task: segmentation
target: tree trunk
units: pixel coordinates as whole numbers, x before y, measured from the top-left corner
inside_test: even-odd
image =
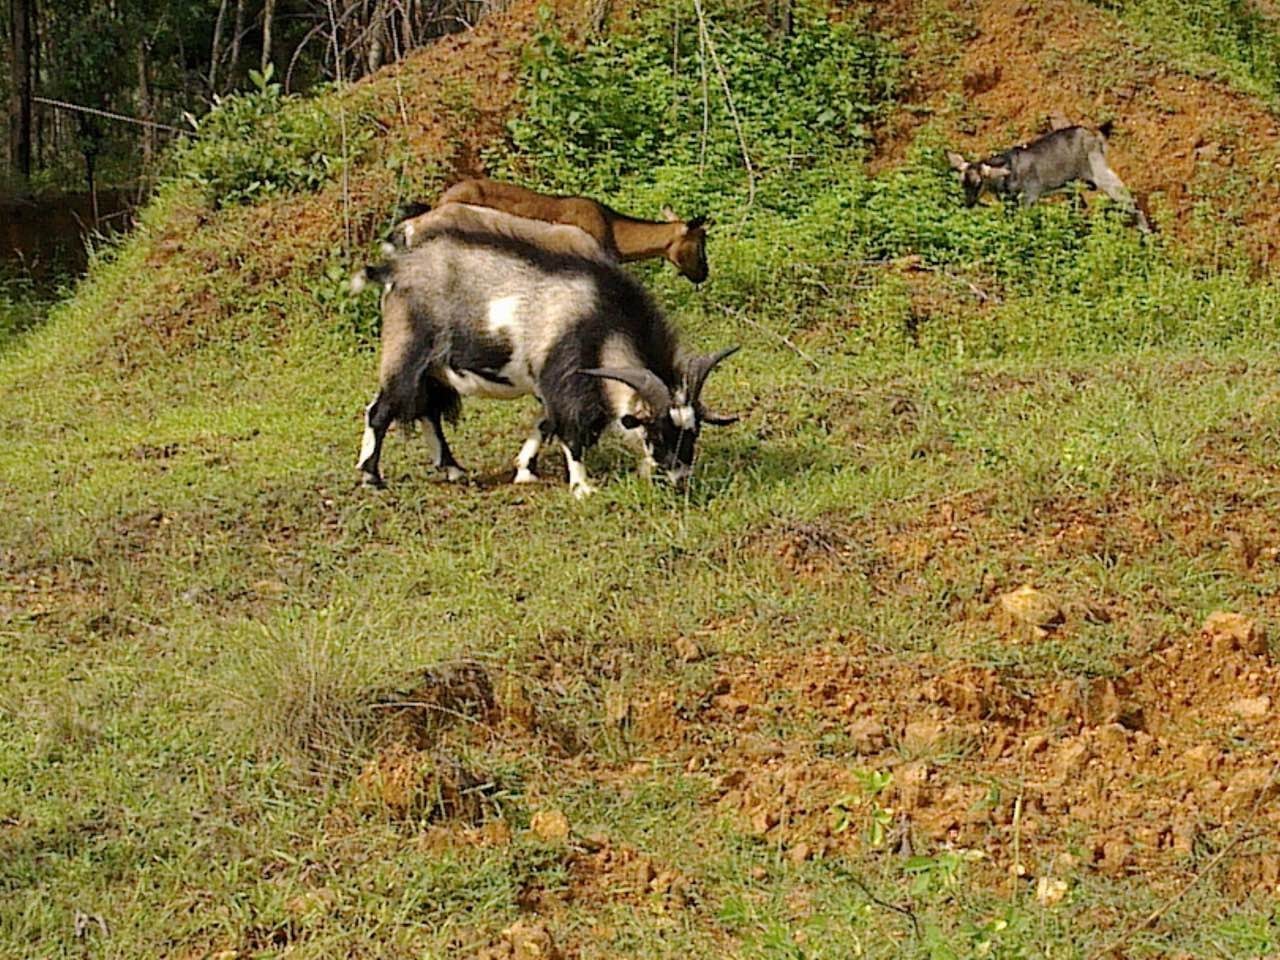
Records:
[[[139,118],[146,121],[154,121],[155,112],[149,78],[147,48],[145,40],[139,37],[136,43],[136,51],[138,78],[138,100]],[[143,126],[141,130],[142,164],[144,173],[151,169],[156,149],[156,129],[151,126]]]
[[[217,92],[216,88],[218,64],[220,58],[222,37],[228,4],[228,0],[221,0],[214,26],[210,56],[209,70],[207,82],[211,96]]]
[[[10,29],[12,73],[12,85],[10,101],[10,159],[13,172],[23,178],[29,177],[32,171],[32,142],[33,84],[31,68],[32,60],[32,32],[31,0],[10,0]]]
[[[262,51],[260,70],[265,74],[267,67],[271,60],[272,37],[276,0],[265,0],[263,16]]]
[[[237,0],[236,4],[235,21],[229,61],[228,76],[232,85],[234,85],[236,72],[238,68],[240,55],[241,43],[244,34],[245,24],[245,0]]]

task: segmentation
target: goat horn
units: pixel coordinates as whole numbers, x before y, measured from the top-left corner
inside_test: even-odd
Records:
[[[721,350],[716,353],[694,358],[686,366],[685,375],[689,402],[696,403],[700,396],[704,384],[711,371],[722,361],[739,350],[739,346],[735,345]]]
[[[711,411],[699,405],[699,410],[698,417],[701,422],[713,426],[727,426],[736,423],[740,420],[740,416],[731,414],[723,414]]]
[[[664,415],[671,405],[671,393],[669,387],[650,370],[639,368],[596,368],[579,370],[580,374],[599,378],[615,380],[631,387],[650,408],[655,418]]]

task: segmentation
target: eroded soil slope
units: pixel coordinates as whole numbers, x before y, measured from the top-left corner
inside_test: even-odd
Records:
[[[1280,245],[1280,178],[1277,173],[1280,120],[1264,105],[1217,80],[1190,74],[1137,40],[1113,15],[1080,0],[1008,3],[965,0],[899,0],[881,12],[883,26],[899,35],[913,57],[913,100],[941,119],[950,140],[969,156],[983,155],[1032,138],[1062,123],[1098,123],[1111,118],[1117,127],[1110,148],[1113,167],[1155,210],[1161,228],[1194,245],[1203,222],[1196,214],[1197,202],[1207,199],[1217,213],[1244,227],[1250,254],[1260,263],[1272,262]],[[923,116],[904,112],[884,145],[879,163],[890,167],[898,162]],[[935,55],[943,42],[955,44],[950,57]]]

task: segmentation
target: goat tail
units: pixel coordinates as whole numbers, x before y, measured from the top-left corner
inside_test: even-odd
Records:
[[[374,265],[369,265],[356,272],[351,278],[349,282],[350,289],[353,294],[359,294],[371,283],[387,283],[392,271],[391,264],[381,263]]]
[[[1104,139],[1109,139],[1114,128],[1114,120],[1107,120],[1107,121],[1099,125],[1097,129]]]

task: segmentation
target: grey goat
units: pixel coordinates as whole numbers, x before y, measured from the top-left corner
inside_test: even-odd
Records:
[[[1106,142],[1112,126],[1109,121],[1095,130],[1079,126],[1071,126],[1056,130],[1027,144],[1016,146],[980,161],[970,162],[954,151],[947,154],[950,164],[960,175],[964,189],[966,206],[974,206],[984,189],[1003,197],[1018,198],[1024,206],[1031,206],[1042,196],[1077,180],[1103,192],[1126,209],[1141,231],[1150,232],[1149,223],[1123,182],[1106,161]]]

